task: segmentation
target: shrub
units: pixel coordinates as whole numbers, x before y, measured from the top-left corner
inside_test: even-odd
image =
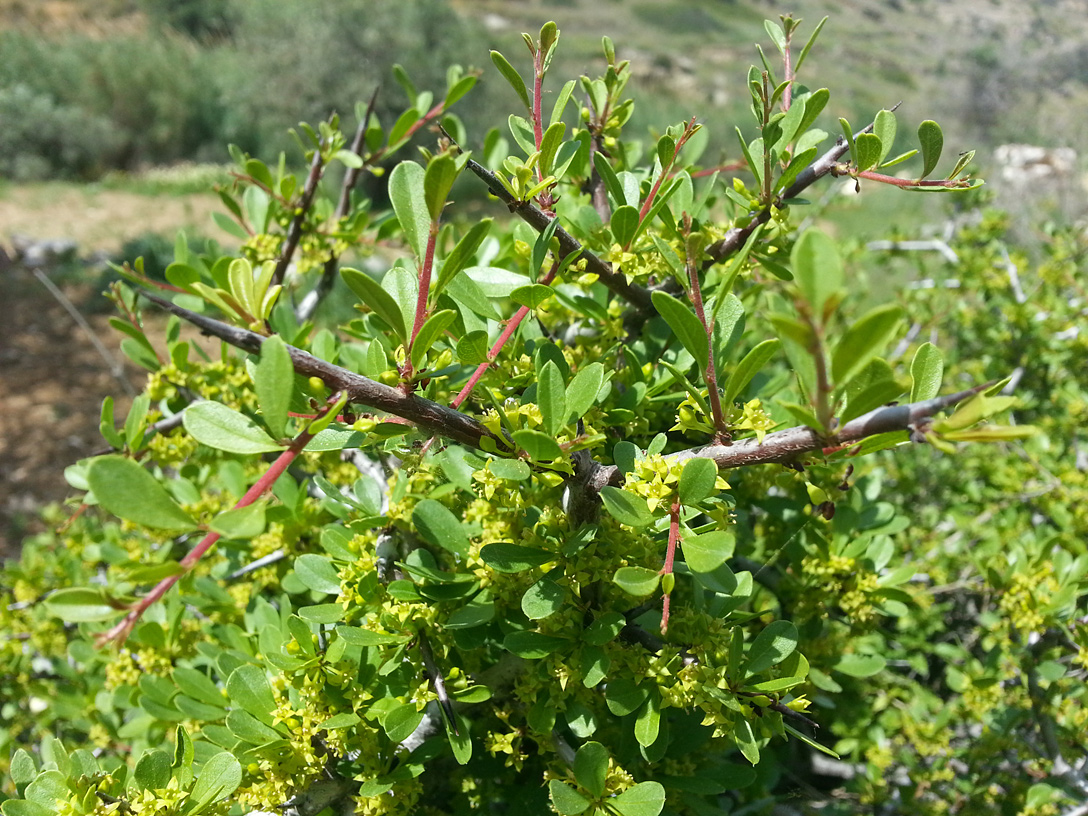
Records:
[[[1087,563],[1074,546],[1045,539],[990,583],[1020,582],[998,602],[985,594],[984,625],[1000,621],[994,650],[969,604],[963,625],[929,615],[935,591],[954,579],[953,563],[914,543],[928,535],[883,485],[923,478],[865,454],[926,442],[958,460],[964,442],[1019,445],[1034,429],[986,421],[1016,403],[966,361],[943,397],[944,356],[932,342],[918,344],[906,365],[888,362],[908,312],[898,303],[851,314],[866,293],[832,237],[792,222],[803,192],[830,175],[930,192],[972,189],[964,155],[944,178],[932,179],[944,137],[934,121],[918,126],[921,172],[911,179],[886,174],[897,120],[889,110],[833,141],[815,125],[829,94],[795,82],[814,36],[801,49],[793,19],[766,27],[786,66],[754,68],[748,77],[757,138],[741,142],[746,174],[723,184],[696,166],[696,120],[677,123],[647,147],[626,136],[628,68],[606,38],[604,76],[566,83],[543,108],[544,82],[560,34],[553,23],[529,37],[530,81],[497,51],[491,59],[522,105],[472,158],[463,125],[449,111],[476,79],[451,69],[444,96],[412,92],[413,106],[394,120],[343,134],[336,118],[302,131],[309,169],[302,178],[234,148],[239,184],[223,193],[223,224],[245,242],[238,257],[178,245],[161,287],[136,263],[112,290],[127,353],[152,373],[120,428],[107,400],[100,427],[112,453],[79,462],[65,474],[84,502],[62,532],[28,541],[21,562],[6,568],[0,679],[11,782],[3,814],[271,811],[376,813],[506,811],[618,814],[753,812],[825,782],[817,752],[868,762],[862,775],[840,763],[855,796],[824,804],[847,813],[860,801],[889,813],[908,795],[919,812],[947,812],[954,794],[1044,812],[1075,792],[1066,732],[1029,770],[1050,784],[1023,785],[1012,761],[960,784],[944,751],[979,767],[969,724],[924,721],[930,711],[949,718],[990,705],[1005,657],[1022,647],[1027,632],[1060,631],[1040,653],[1055,663],[1005,700],[1073,730],[1080,711],[1031,688],[1072,689],[1068,638],[1085,651],[1084,632],[1069,629]],[[353,193],[360,175],[388,164],[416,133],[441,121],[441,134],[419,163],[399,155],[389,175],[390,212]],[[339,275],[357,300],[358,316],[336,330],[309,321]],[[448,196],[460,177],[482,184],[502,203],[502,220],[461,210]],[[383,247],[400,255],[379,277],[338,265],[343,253]],[[216,360],[193,355],[179,317],[225,342]],[[147,301],[171,313],[164,346],[147,338],[140,312]],[[325,198],[320,180],[333,162],[347,168],[339,197]],[[940,643],[967,631],[982,639],[978,652]],[[923,785],[902,785],[892,768],[923,772]],[[927,507],[958,500],[940,487],[927,492]],[[944,676],[931,673],[929,654],[951,662]],[[1044,609],[1024,590],[1043,579]]]

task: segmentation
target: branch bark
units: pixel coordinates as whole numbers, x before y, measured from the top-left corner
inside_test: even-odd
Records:
[[[666,459],[673,462],[699,457],[712,459],[721,470],[760,464],[791,462],[806,454],[823,453],[830,448],[840,449],[880,434],[901,431],[922,430],[934,415],[990,387],[994,383],[986,383],[957,393],[921,402],[880,407],[848,422],[829,436],[823,436],[808,426],[799,426],[767,434],[761,442],[753,438],[692,448],[672,454]],[[319,378],[332,389],[345,392],[351,401],[408,421],[429,432],[477,449],[482,449],[482,439],[488,438],[501,448],[509,448],[509,442],[498,437],[477,420],[459,411],[415,395],[405,393],[315,357],[300,349],[287,345],[296,373]],[[265,338],[260,335],[187,310],[141,289],[140,294],[164,309],[192,323],[205,332],[250,353],[258,353]],[[589,496],[569,498],[581,504],[593,500],[604,486],[619,484],[620,472],[614,465],[605,466],[592,459],[578,461],[578,476],[568,484],[573,490],[580,486]]]
[[[554,233],[559,242],[561,258],[580,250],[580,257],[586,260],[586,271],[596,275],[607,288],[630,303],[644,313],[655,313],[649,290],[637,284],[629,283],[623,274],[615,272],[610,264],[584,247],[560,226]],[[540,233],[550,224],[552,218],[530,202],[518,201],[508,192],[495,175],[478,163],[470,159],[467,165],[469,170],[484,182],[492,193],[507,205],[510,210]]]
[[[319,378],[334,391],[342,391],[349,395],[349,401],[402,418],[429,432],[441,435],[456,442],[480,449],[483,438],[490,438],[501,448],[509,446],[507,442],[496,436],[478,421],[460,412],[413,394],[408,394],[315,357],[300,349],[287,345],[295,371],[300,374]],[[163,309],[188,321],[207,333],[249,353],[259,353],[261,346],[266,338],[254,332],[233,326],[177,306],[171,302],[141,290],[140,294]]]

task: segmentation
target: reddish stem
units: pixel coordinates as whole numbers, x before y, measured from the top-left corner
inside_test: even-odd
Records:
[[[783,94],[783,102],[782,107],[783,111],[788,111],[791,105],[793,76],[792,57],[790,48],[792,32],[786,35],[784,51],[784,78],[787,84]]]
[[[144,612],[158,601],[186,574],[194,567],[199,560],[221,537],[220,533],[210,532],[179,562],[184,572],[163,579],[145,596],[133,606],[122,621],[106,632],[96,636],[96,643],[100,647],[112,641],[122,645]],[[269,468],[234,506],[234,510],[251,505],[267,492],[314,436],[308,429],[300,433],[272,464]],[[330,403],[325,412],[332,408]]]
[[[427,305],[431,281],[435,250],[439,227],[439,221],[437,218],[431,222],[425,254],[420,270],[418,294],[413,328],[408,348],[409,353],[419,332],[427,318]]]
[[[686,142],[694,132],[695,117],[692,118],[677,141],[673,156],[667,164],[663,166],[661,172],[647,196],[640,210],[639,219],[640,224],[645,219],[662,184],[669,175],[677,157]]]
[[[540,151],[542,143],[543,132],[542,123],[542,87],[544,75],[543,59],[544,59],[543,49],[537,49],[534,55],[534,90],[532,115],[536,150]],[[542,181],[543,177],[539,161],[536,167],[538,181]]]
[[[670,522],[669,537],[665,561],[661,575],[672,575],[673,573],[676,548],[680,540],[679,526],[680,514],[680,502],[674,502],[670,509]],[[666,634],[670,612],[670,592],[666,592],[663,597],[663,609],[661,625],[661,633]]]
[[[923,187],[967,187],[971,183],[969,179],[933,179],[927,180],[919,179],[913,180],[900,178],[871,171],[860,171],[853,174],[857,177],[892,185],[900,188]]]
[[[489,352],[487,361],[480,364],[461,391],[450,404],[452,408],[457,409],[462,405],[489,367],[494,361],[506,343],[516,331],[521,322],[530,311],[530,307],[522,306],[509,320],[504,330]],[[547,274],[537,282],[543,285],[550,285],[558,271],[559,262],[554,262]]]
[[[701,292],[698,271],[698,260],[688,246],[686,262],[689,276],[691,299],[697,315],[706,333],[708,348],[708,365],[704,373],[716,431],[719,438],[726,437],[727,431],[716,379],[716,371],[714,359],[713,334],[713,321],[707,319]],[[691,220],[685,213],[684,227],[690,234]]]

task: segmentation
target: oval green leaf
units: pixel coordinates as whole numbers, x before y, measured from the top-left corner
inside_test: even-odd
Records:
[[[278,451],[284,447],[271,438],[256,421],[220,403],[205,400],[191,406],[184,412],[183,419],[186,430],[199,442],[213,448],[231,453],[250,454]]]
[[[437,546],[457,555],[466,555],[469,548],[469,540],[458,518],[445,506],[433,499],[424,499],[417,504],[412,515],[413,523],[421,537],[430,544]]]
[[[196,528],[197,524],[170,496],[162,485],[147,471],[133,460],[118,456],[103,456],[92,460],[88,469],[87,478],[88,485],[102,507],[109,512],[123,519],[148,527],[176,533],[188,532]],[[205,402],[190,407],[185,413],[186,418],[197,407],[217,404]]]

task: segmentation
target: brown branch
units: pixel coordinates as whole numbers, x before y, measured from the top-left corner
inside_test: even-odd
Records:
[[[828,438],[805,426],[794,427],[766,435],[761,443],[755,437],[722,444],[714,444],[680,451],[665,457],[671,463],[698,457],[713,459],[720,469],[727,469],[762,464],[791,462],[806,454],[823,454],[826,448],[848,446],[880,434],[914,430],[920,425],[924,426],[935,414],[985,390],[995,383],[990,382],[953,394],[921,402],[881,407],[848,422]],[[618,484],[621,472],[614,466],[599,466],[587,484],[588,489],[597,491],[609,484]]]
[[[412,394],[408,394],[322,360],[300,349],[287,345],[295,371],[301,375],[320,378],[332,391],[342,391],[348,395],[349,401],[408,420],[426,431],[446,437],[456,442],[480,449],[484,438],[491,438],[501,449],[509,446],[478,421],[456,410]],[[205,332],[245,351],[257,354],[266,338],[259,334],[190,311],[142,290],[140,294],[165,310],[186,320]]]
[[[314,149],[314,155],[304,188],[303,193],[289,227],[284,246],[272,277],[272,285],[281,284],[287,269],[302,237],[303,222],[312,205],[316,191],[324,170],[324,164],[320,145]]]
[[[339,267],[339,256],[335,255],[325,262],[321,277],[315,287],[303,298],[296,311],[296,320],[301,324],[312,317],[318,306],[331,291],[334,285]],[[350,207],[351,194],[368,163],[364,161],[361,167],[348,167],[342,180],[340,196],[332,221],[338,224],[347,214]],[[362,158],[365,147],[365,137],[373,112],[380,86],[377,85],[368,103],[366,111],[354,135],[350,151]]]
[[[799,173],[794,183],[775,200],[774,208],[783,209],[784,201],[794,198],[821,178],[832,173],[842,156],[850,150],[844,137],[840,136],[834,146]],[[724,238],[707,248],[707,254],[711,257],[704,265],[704,270],[737,252],[756,228],[769,220],[772,207],[767,207],[762,210],[744,227],[736,227],[728,231]],[[871,123],[855,135],[855,137],[872,131],[874,125]]]
[[[595,274],[607,288],[645,313],[655,313],[648,288],[628,282],[624,275],[613,270],[611,265],[584,247],[560,226],[554,233],[559,242],[561,259],[578,250],[582,253],[580,257],[586,261],[586,272]],[[509,193],[495,175],[478,163],[470,159],[467,165],[470,170],[485,183],[493,194],[507,205],[510,210],[540,233],[550,224],[552,218],[530,202],[518,201]]]

